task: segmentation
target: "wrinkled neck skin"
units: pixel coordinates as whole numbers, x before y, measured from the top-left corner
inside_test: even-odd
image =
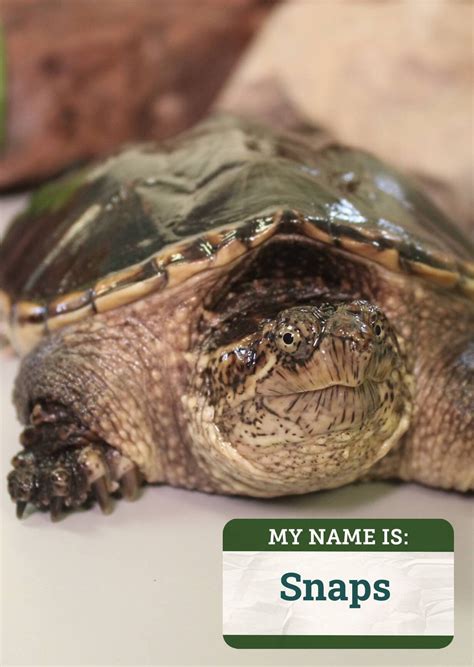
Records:
[[[255,330],[242,338],[222,344],[222,322],[204,335],[196,347],[196,367],[188,409],[190,413],[193,448],[196,457],[208,469],[222,491],[260,496],[296,494],[343,485],[359,477],[388,452],[408,428],[411,409],[410,378],[394,331],[381,311],[365,301],[349,301],[334,303],[324,301],[317,304],[295,304],[257,322]],[[269,301],[273,296],[259,293],[254,298]]]

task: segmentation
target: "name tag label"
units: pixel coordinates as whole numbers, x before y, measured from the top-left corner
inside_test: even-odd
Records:
[[[234,519],[225,526],[223,544],[223,631],[225,642],[236,648],[440,648],[448,645],[453,637],[454,607],[454,539],[452,526],[446,521],[438,519],[345,520],[298,520]]]

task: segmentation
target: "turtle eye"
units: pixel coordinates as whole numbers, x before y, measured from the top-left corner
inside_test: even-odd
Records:
[[[301,336],[300,332],[296,329],[290,326],[285,326],[280,328],[276,336],[276,342],[279,349],[287,353],[294,354],[298,349],[299,345],[301,341]]]
[[[373,330],[375,337],[378,341],[382,341],[385,337],[385,327],[383,322],[379,319],[377,319],[373,324]]]

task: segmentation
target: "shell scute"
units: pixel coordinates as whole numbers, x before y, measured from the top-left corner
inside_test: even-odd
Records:
[[[275,131],[249,121],[226,116],[208,120],[186,134],[157,146],[152,144],[126,149],[96,166],[81,171],[39,191],[24,214],[20,215],[8,231],[0,251],[0,300],[12,331],[30,326],[29,341],[53,329],[89,315],[120,306],[180,282],[201,271],[228,264],[277,234],[298,234],[357,255],[399,273],[409,273],[440,286],[472,294],[474,279],[473,249],[458,229],[405,177],[365,152],[305,137]]]

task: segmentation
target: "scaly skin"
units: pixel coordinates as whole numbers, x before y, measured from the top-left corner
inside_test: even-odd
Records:
[[[416,315],[410,328],[412,364],[416,379],[416,392],[410,429],[388,456],[377,464],[371,472],[373,478],[398,478],[408,481],[412,480],[431,486],[462,491],[472,491],[474,486],[474,306],[460,298],[440,292],[436,293],[417,284],[412,293],[413,310]]]
[[[10,480],[11,494],[23,510],[25,501],[58,513],[56,495],[68,508],[89,500],[94,492],[106,509],[107,493],[115,492],[124,473],[135,465],[147,483],[159,482],[204,491],[270,496],[338,486],[359,478],[399,478],[462,491],[474,488],[473,357],[474,308],[466,300],[364,263],[336,250],[329,251],[314,244],[310,252],[318,255],[316,274],[309,277],[286,265],[294,251],[268,244],[274,267],[280,254],[284,271],[273,273],[271,293],[263,276],[253,272],[253,266],[265,266],[264,255],[255,258],[229,282],[227,268],[196,276],[183,285],[114,311],[95,316],[54,334],[24,359],[16,385],[15,400],[21,420],[34,429],[26,448],[28,463],[16,461]],[[286,308],[293,308],[288,315],[300,317],[306,309],[330,302],[335,293],[332,324],[342,302],[363,299],[383,312],[363,306],[362,311],[387,318],[388,338],[399,347],[395,363],[378,378],[395,377],[394,397],[388,400],[387,428],[362,420],[356,437],[348,430],[346,442],[335,447],[339,453],[349,450],[346,457],[326,458],[321,440],[319,453],[298,460],[296,442],[281,447],[276,440],[269,459],[260,459],[250,441],[242,437],[241,422],[228,420],[229,397],[222,390],[218,349],[272,327]],[[47,415],[63,410],[62,425],[76,425],[62,442],[54,432],[45,449],[45,423],[33,423],[41,408]],[[83,480],[81,494],[60,490],[49,481],[59,467]],[[347,375],[354,358],[341,350],[329,363]],[[376,376],[388,357],[384,354],[367,362]],[[226,420],[227,436],[233,442],[223,455],[221,419]],[[333,400],[328,407],[335,420],[342,420],[340,401]],[[353,317],[345,313],[346,328],[360,321],[361,306]],[[276,314],[262,318],[262,310],[270,301]],[[338,440],[324,431],[317,434],[332,446]],[[309,379],[316,383],[324,373],[321,364]],[[274,347],[268,357],[275,368]],[[79,433],[86,441],[72,441]],[[201,381],[207,371],[210,384]],[[263,372],[261,382],[271,381]],[[27,478],[35,491],[28,491]],[[293,382],[287,373],[284,382]],[[360,333],[349,335],[354,341]]]

